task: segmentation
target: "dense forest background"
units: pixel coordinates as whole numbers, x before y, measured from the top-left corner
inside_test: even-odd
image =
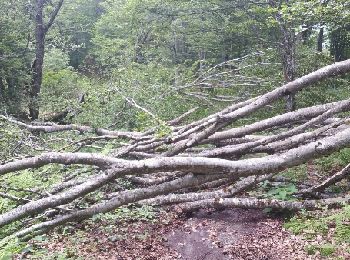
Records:
[[[130,244],[139,245],[130,237],[144,228],[144,222],[129,234],[129,221],[168,220],[177,224],[176,210],[164,213],[162,205],[182,205],[185,212],[207,207],[218,208],[218,202],[228,208],[253,208],[273,210],[301,211],[301,215],[289,218],[286,227],[313,240],[316,244],[298,246],[303,253],[339,255],[346,259],[350,253],[349,205],[350,143],[349,117],[350,105],[350,2],[346,0],[49,0],[0,0],[0,260],[24,257],[38,259],[67,243],[78,244],[93,241],[96,230],[104,230],[99,233],[116,252],[124,254],[122,242],[112,237],[120,231]],[[53,256],[47,259],[70,259],[70,249]],[[341,203],[339,211],[327,211],[326,206]],[[305,209],[320,210],[316,215],[307,215]],[[116,220],[125,230],[114,231]],[[71,259],[82,257],[77,249]]]
[[[290,81],[330,62],[344,60],[350,57],[349,36],[349,5],[346,0],[330,1],[136,1],[127,1],[68,0],[64,1],[2,1],[1,8],[0,82],[1,112],[25,119],[36,119],[39,115],[28,113],[32,109],[40,110],[39,118],[51,121],[55,119],[82,123],[87,122],[104,128],[112,124],[120,128],[135,129],[151,123],[148,115],[132,106],[128,105],[124,97],[132,99],[141,106],[149,110],[161,120],[169,119],[195,106],[200,106],[199,115],[215,110],[225,103],[253,96],[264,92],[284,81]],[[324,84],[321,91],[300,94],[296,103],[298,107],[314,102],[329,101],[348,94],[347,84],[341,80]],[[37,34],[40,28],[37,18],[40,12],[44,24],[51,24],[39,42]],[[232,61],[220,68],[235,70],[235,74],[225,75],[210,68],[226,61]],[[40,56],[44,56],[42,68],[37,65]]]

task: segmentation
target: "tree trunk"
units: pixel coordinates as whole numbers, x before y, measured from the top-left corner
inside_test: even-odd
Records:
[[[29,110],[30,116],[32,120],[38,119],[39,113],[39,105],[38,100],[41,88],[42,80],[42,73],[44,57],[45,47],[45,36],[46,36],[44,23],[43,22],[43,16],[44,0],[37,0],[35,21],[36,25],[35,30],[35,48],[36,46],[35,60],[33,64],[33,71],[32,86],[30,94],[30,103]]]
[[[45,51],[45,39],[47,32],[52,25],[58,13],[62,6],[64,0],[60,0],[53,12],[51,14],[50,19],[47,25],[44,24],[43,14],[44,6],[47,1],[43,0],[37,0],[36,3],[35,28],[35,49],[36,47],[35,56],[35,60],[32,66],[32,84],[30,94],[29,114],[32,120],[38,119],[39,115],[39,97],[41,88],[43,72],[43,66]]]
[[[296,76],[296,70],[295,49],[295,45],[296,39],[294,31],[282,18],[282,15],[279,10],[275,17],[279,25],[280,29],[281,36],[280,41],[280,50],[281,56],[284,75],[284,79],[286,83],[294,80]],[[295,110],[296,106],[295,101],[295,93],[287,93],[285,100],[286,100],[286,112],[290,112]],[[275,0],[270,0],[270,4],[273,8],[278,6]],[[281,8],[281,1],[278,7]],[[287,4],[290,0],[285,0]]]
[[[54,164],[67,165],[83,165],[93,167],[94,172],[83,180],[75,173],[68,179],[47,191],[34,192],[32,197],[21,198],[3,193],[6,197],[20,202],[18,206],[0,214],[0,229],[4,226],[28,217],[24,221],[23,230],[12,234],[12,230],[5,233],[6,239],[0,241],[0,247],[9,239],[26,235],[34,236],[39,232],[44,232],[51,228],[70,222],[88,218],[96,214],[111,211],[121,206],[162,196],[160,203],[186,203],[190,208],[207,206],[255,208],[269,207],[290,209],[317,208],[322,201],[305,201],[288,203],[272,200],[263,200],[256,198],[229,198],[233,195],[251,190],[257,184],[288,168],[305,163],[313,159],[333,153],[350,145],[350,130],[347,126],[349,118],[342,118],[326,123],[326,119],[330,116],[350,110],[350,99],[330,104],[308,108],[256,122],[252,124],[230,129],[231,135],[225,137],[246,137],[246,133],[260,132],[260,144],[255,141],[242,142],[238,145],[222,147],[227,153],[236,150],[243,151],[242,145],[255,149],[257,144],[264,148],[268,145],[279,147],[279,151],[265,156],[250,149],[248,158],[234,160],[222,153],[219,158],[203,157],[202,148],[211,153],[215,148],[201,145],[204,140],[227,127],[237,120],[251,115],[260,109],[284,97],[286,93],[294,93],[325,79],[350,72],[350,60],[324,67],[262,95],[227,107],[211,115],[188,124],[176,126],[165,138],[156,137],[157,129],[152,128],[144,132],[117,132],[105,129],[97,129],[88,126],[45,124],[30,125],[1,115],[0,120],[5,120],[29,131],[49,133],[67,131],[90,132],[96,136],[90,136],[73,143],[69,141],[63,150],[77,145],[76,152],[52,152],[30,157],[25,157],[0,164],[0,176],[22,170],[34,169]],[[117,136],[130,139],[130,143],[113,151],[108,155],[77,152],[82,147],[95,141],[112,140]],[[142,183],[142,187],[129,190],[119,190],[111,194],[109,189],[100,189],[108,186],[118,178],[124,178]],[[78,208],[82,198],[98,190],[106,193],[102,201],[88,201],[87,207],[81,210]],[[348,167],[311,190],[318,190],[347,176],[350,172]],[[340,197],[325,201],[332,204],[349,203],[349,198]],[[285,126],[288,120],[295,120],[296,126],[285,132]],[[132,160],[135,153],[142,154],[150,159]],[[35,220],[38,224],[32,225],[32,219],[43,212]],[[321,122],[326,124],[326,128],[318,126]],[[58,193],[51,192],[60,186]],[[192,192],[204,190],[201,194]],[[303,119],[308,119],[307,123],[303,123]],[[305,136],[300,140],[300,133]],[[278,128],[280,133],[275,135]]]
[[[282,42],[281,50],[284,75],[285,82],[290,82],[294,80],[296,75],[296,71],[295,50],[295,38],[294,31],[284,25],[281,24]],[[295,103],[295,93],[289,93],[286,97],[286,110],[287,112],[294,111],[296,106]]]
[[[317,43],[317,50],[318,52],[322,52],[323,50],[324,33],[324,29],[323,26],[322,26],[319,31]]]
[[[350,30],[350,25],[347,26],[338,28],[333,31],[330,35],[331,44],[330,49],[331,53],[334,57],[335,61],[337,62],[345,60],[349,57],[349,53],[348,55],[349,50],[347,36]]]
[[[5,94],[5,86],[4,86],[2,77],[0,77],[0,100],[5,100],[4,96]]]
[[[12,77],[8,77],[7,79],[6,77],[7,89],[7,99],[8,97],[9,101],[12,101],[14,99],[15,95],[15,79]]]

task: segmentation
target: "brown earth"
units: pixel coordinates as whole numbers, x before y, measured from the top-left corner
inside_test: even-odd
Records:
[[[281,218],[273,218],[259,210],[231,209],[223,210],[201,210],[190,217],[177,217],[177,213],[162,213],[153,222],[145,221],[128,222],[124,220],[112,223],[97,222],[73,227],[71,233],[57,235],[57,232],[51,235],[48,241],[41,243],[39,247],[47,249],[45,255],[53,257],[58,252],[64,253],[66,258],[75,259],[107,259],[126,260],[141,259],[154,260],[158,259],[165,260],[172,259],[195,260],[222,260],[226,259],[249,260],[306,259],[322,259],[317,256],[309,256],[305,253],[303,240],[284,230]],[[30,258],[29,254],[21,258]],[[81,231],[75,231],[78,227]]]
[[[174,250],[184,259],[208,260],[213,259],[222,260],[226,259],[263,260],[292,259],[309,259],[309,256],[304,253],[303,246],[303,241],[287,232],[282,227],[281,220],[277,218],[270,218],[260,210],[226,209],[227,210],[210,212],[202,210],[186,221],[185,225],[180,229],[175,230],[168,234],[168,240],[167,245]]]

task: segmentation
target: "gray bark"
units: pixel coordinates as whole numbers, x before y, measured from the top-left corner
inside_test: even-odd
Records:
[[[182,206],[183,211],[192,211],[201,208],[245,208],[249,209],[253,208],[258,209],[270,208],[275,209],[282,209],[294,211],[303,210],[312,210],[321,209],[325,206],[341,207],[345,204],[350,204],[350,196],[345,197],[320,200],[310,200],[298,202],[290,201],[282,201],[274,199],[267,199],[245,198],[229,198],[211,199],[188,203],[183,205]]]
[[[251,188],[259,182],[270,178],[284,169],[304,163],[311,159],[326,155],[350,145],[350,130],[347,126],[348,118],[329,120],[331,116],[349,109],[349,100],[307,108],[277,116],[246,126],[226,130],[220,133],[216,132],[229,126],[233,122],[254,112],[264,106],[284,97],[286,93],[297,91],[321,80],[334,76],[343,74],[350,71],[350,60],[325,67],[263,95],[228,107],[212,115],[189,124],[171,127],[173,132],[166,137],[156,137],[154,128],[143,133],[110,131],[105,129],[95,129],[88,126],[45,124],[34,124],[30,125],[5,117],[1,118],[33,132],[43,132],[48,135],[54,132],[75,130],[97,135],[71,142],[68,146],[86,142],[124,137],[131,139],[129,143],[107,155],[92,153],[65,153],[53,152],[16,160],[0,165],[0,175],[6,178],[6,174],[22,170],[38,168],[51,164],[74,165],[88,165],[97,167],[101,171],[87,179],[74,176],[64,183],[55,185],[54,194],[35,195],[28,202],[0,215],[0,227],[25,218],[42,213],[46,216],[50,212],[51,219],[18,232],[15,236],[19,236],[43,232],[51,228],[68,222],[87,218],[97,213],[107,212],[120,206],[139,201],[158,204],[179,203],[194,203],[190,208],[206,206],[273,207],[295,209],[302,207],[313,208],[307,204],[297,202],[290,204],[284,202],[259,200],[253,198],[227,199]],[[104,197],[109,199],[92,205],[85,209],[67,212],[66,208],[74,209],[75,204],[89,194],[115,184],[115,180],[122,177],[140,183],[147,187],[122,191]],[[320,184],[317,189],[342,178],[347,170]],[[277,153],[269,156],[251,154],[260,151],[270,151]],[[268,130],[273,129],[264,136],[246,136],[250,134]],[[247,159],[231,160],[232,154],[237,158],[242,154],[248,154]],[[130,160],[130,155],[150,158],[138,160]],[[53,219],[52,211],[62,214]],[[291,123],[295,126],[286,130],[285,125]],[[218,143],[224,146],[217,148],[213,145]],[[221,158],[209,158],[204,156],[217,156]],[[234,145],[226,145],[234,141]],[[279,133],[274,132],[278,127]]]

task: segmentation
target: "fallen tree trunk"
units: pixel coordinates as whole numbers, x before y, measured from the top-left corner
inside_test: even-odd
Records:
[[[312,195],[318,192],[325,190],[325,189],[349,176],[350,176],[350,164],[347,165],[347,166],[340,171],[334,174],[330,177],[325,180],[321,183],[317,185],[310,187],[310,188],[299,191],[298,194],[305,195]]]
[[[273,199],[267,199],[245,198],[235,198],[213,199],[203,200],[195,202],[191,202],[186,204],[181,205],[182,209],[184,212],[196,210],[202,208],[242,208],[265,209],[263,208],[281,209],[293,211],[304,210],[310,210],[321,209],[326,206],[333,207],[341,207],[350,203],[350,196],[345,197],[333,198],[328,199],[318,200],[294,201],[284,201]]]
[[[129,143],[120,143],[107,155],[95,153],[67,152],[49,152],[26,158],[17,159],[0,165],[0,176],[5,180],[8,174],[23,170],[33,169],[37,170],[51,164],[85,166],[93,166],[89,177],[73,176],[67,181],[55,184],[48,192],[42,191],[28,199],[10,195],[8,197],[20,202],[17,206],[0,215],[0,228],[22,219],[29,219],[40,214],[55,211],[48,219],[41,218],[41,223],[30,226],[25,226],[23,230],[8,234],[8,238],[17,237],[26,237],[41,233],[68,222],[85,219],[99,213],[104,213],[130,203],[157,205],[180,204],[185,211],[205,207],[229,207],[262,208],[267,207],[296,210],[303,209],[317,209],[322,205],[332,205],[341,202],[349,203],[348,198],[317,201],[303,201],[291,202],[251,198],[232,198],[254,188],[257,184],[270,179],[285,169],[334,152],[350,146],[350,128],[346,127],[350,119],[341,117],[336,120],[328,120],[335,115],[340,116],[350,110],[350,99],[301,109],[258,121],[249,125],[234,128],[230,127],[232,123],[283,97],[288,93],[293,93],[321,80],[346,73],[350,71],[350,60],[325,67],[263,95],[228,107],[203,119],[187,124],[179,125],[181,121],[196,109],[191,110],[174,120],[168,122],[171,133],[166,136],[157,136],[155,127],[143,132],[127,132],[74,125],[40,124],[27,124],[4,116],[0,118],[31,132],[40,132],[47,135],[69,131],[77,131],[82,134],[89,134],[78,140],[72,140],[60,150],[67,150],[77,145],[83,146],[89,142],[107,142],[120,138],[129,139]],[[86,199],[90,195],[114,185],[116,180],[123,178],[141,186],[128,190],[121,190],[119,186],[117,192],[105,193],[104,200],[87,203],[86,209],[76,208],[77,201]],[[348,175],[348,166],[344,170],[318,185],[301,192],[303,193],[316,192]]]
[[[182,157],[162,158],[149,159],[141,161],[129,161],[110,157],[91,154],[75,153],[51,153],[36,157],[21,160],[0,166],[0,174],[5,174],[9,172],[43,166],[50,163],[73,164],[85,164],[98,166],[103,168],[107,167],[111,168],[107,172],[62,193],[28,203],[1,215],[0,216],[0,227],[7,224],[29,215],[43,211],[43,210],[65,204],[74,200],[101,187],[113,179],[123,176],[142,172],[147,174],[162,171],[178,171],[191,172],[203,175],[213,174],[232,175],[238,177],[262,174],[269,172],[277,172],[285,168],[300,164],[307,161],[312,158],[327,154],[346,146],[350,145],[350,129],[347,129],[335,135],[291,150],[283,154],[243,160],[237,161],[231,161],[220,159],[199,157],[195,158]]]

